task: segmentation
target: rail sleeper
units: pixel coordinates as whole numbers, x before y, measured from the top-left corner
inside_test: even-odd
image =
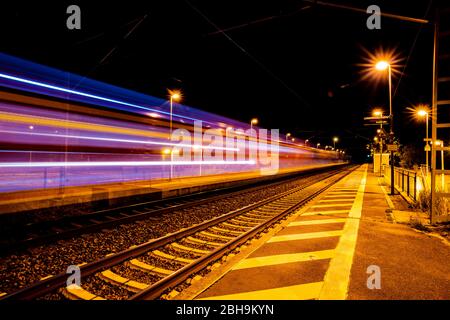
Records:
[[[138,292],[145,289],[150,285],[142,283],[141,283],[121,276],[115,273],[110,270],[106,270],[102,272],[101,271],[100,277],[107,281],[112,283],[115,284],[126,286],[129,290],[134,292]]]
[[[175,242],[176,243],[171,243],[171,247],[172,246],[176,248],[190,252],[192,252],[200,254],[206,254],[210,252],[206,250],[203,250],[195,248],[188,247]]]
[[[173,260],[179,262],[187,263],[191,263],[196,260],[179,257],[176,257],[158,250],[153,250],[152,253],[157,256],[168,259],[169,260]]]
[[[106,300],[105,298],[95,295],[89,292],[78,286],[73,284],[69,286],[64,289],[63,294],[70,299],[75,300],[81,299],[82,300]]]
[[[143,262],[137,259],[133,259],[129,261],[129,263],[130,265],[137,268],[141,270],[153,272],[158,273],[162,275],[169,275],[173,273],[173,271],[157,267]]]

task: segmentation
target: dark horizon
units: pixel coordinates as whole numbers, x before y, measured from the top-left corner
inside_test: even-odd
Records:
[[[432,63],[432,34],[429,27],[382,18],[381,30],[370,30],[365,26],[368,15],[316,6],[309,8],[306,1],[281,1],[270,4],[251,1],[243,5],[237,1],[217,2],[213,5],[205,1],[166,1],[156,4],[127,3],[126,7],[119,4],[78,1],[82,14],[82,30],[68,30],[65,23],[68,16],[65,12],[69,2],[65,1],[55,4],[41,2],[29,4],[18,3],[8,4],[2,12],[2,52],[101,81],[161,98],[165,98],[167,88],[178,88],[184,92],[183,104],[245,122],[256,116],[264,128],[279,128],[282,133],[290,132],[293,136],[324,145],[332,145],[332,136],[339,136],[341,147],[350,150],[354,157],[363,159],[366,154],[365,146],[375,135],[375,126],[364,126],[363,117],[370,116],[372,108],[381,107],[388,111],[387,81],[364,80],[360,64],[364,63],[365,51],[393,50],[400,56],[399,73],[393,78],[394,98],[394,130],[403,145],[420,143],[425,129],[424,123],[412,119],[408,108],[417,104],[429,104],[431,97]],[[398,1],[394,5],[388,1],[376,1],[382,11],[420,18],[429,18],[433,10],[429,10],[430,1]],[[374,1],[333,1],[366,9]],[[226,35],[217,32],[216,27],[226,30]]]

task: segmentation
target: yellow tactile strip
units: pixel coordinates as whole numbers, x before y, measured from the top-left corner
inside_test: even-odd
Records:
[[[306,252],[291,254],[285,254],[266,256],[259,257],[249,258],[243,260],[236,266],[232,269],[235,270],[258,267],[274,265],[297,262],[317,260],[324,259],[332,259],[335,250],[321,250],[323,251],[310,252]]]
[[[225,295],[202,298],[202,300],[302,300],[315,299],[319,294],[322,287],[322,282],[315,282],[317,283],[312,283],[269,289]]]

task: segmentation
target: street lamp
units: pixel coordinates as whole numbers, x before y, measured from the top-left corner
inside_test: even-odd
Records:
[[[250,129],[252,130],[253,129],[253,125],[257,125],[258,124],[258,120],[257,118],[253,118],[252,120],[251,118],[250,125],[251,125]]]
[[[383,71],[388,70],[389,92],[389,104],[390,116],[389,114],[390,120],[390,142],[392,145],[394,141],[393,122],[392,99],[392,71],[391,64],[384,60],[380,60],[382,61],[378,61],[375,65],[375,69],[379,71]],[[391,154],[391,195],[394,195],[394,189],[395,191],[394,184],[394,152],[392,149]]]
[[[334,149],[336,148],[336,142],[340,141],[339,140],[339,138],[338,137],[334,137],[333,139]]]
[[[425,117],[426,125],[426,140],[425,138],[426,144],[425,148],[426,158],[426,176],[428,176],[429,158],[428,154],[430,147],[429,148],[428,132],[429,112],[422,108],[421,108],[417,110],[417,113],[416,113],[419,118],[421,118]]]
[[[319,143],[317,143],[317,148],[319,148],[321,144]]]
[[[168,90],[170,95],[170,125],[169,136],[169,140],[171,139],[172,131],[172,126],[173,108],[173,101],[179,101],[181,98],[181,93],[178,91]],[[170,174],[169,180],[172,180],[173,174],[173,163],[172,165],[173,159],[173,151],[172,149],[170,153],[171,157]]]
[[[382,163],[383,145],[383,137],[381,136],[383,125],[383,110],[379,109],[375,109],[374,111],[373,109],[373,116],[381,118],[380,119],[380,127],[381,128],[377,129],[377,132],[380,136],[380,158],[379,175],[381,178],[382,174]]]
[[[170,136],[172,133],[172,126],[173,108],[173,101],[179,101],[181,98],[181,94],[179,91],[175,91],[169,90],[170,98]],[[170,140],[170,137],[169,138]]]
[[[286,136],[286,143],[291,135],[291,133],[287,133]]]

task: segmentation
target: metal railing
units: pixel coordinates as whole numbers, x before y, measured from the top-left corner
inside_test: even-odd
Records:
[[[418,198],[418,179],[419,175],[418,172],[398,167],[394,167],[394,187],[405,196],[414,202],[416,202]],[[385,180],[390,186],[390,166],[385,166],[384,173]]]

